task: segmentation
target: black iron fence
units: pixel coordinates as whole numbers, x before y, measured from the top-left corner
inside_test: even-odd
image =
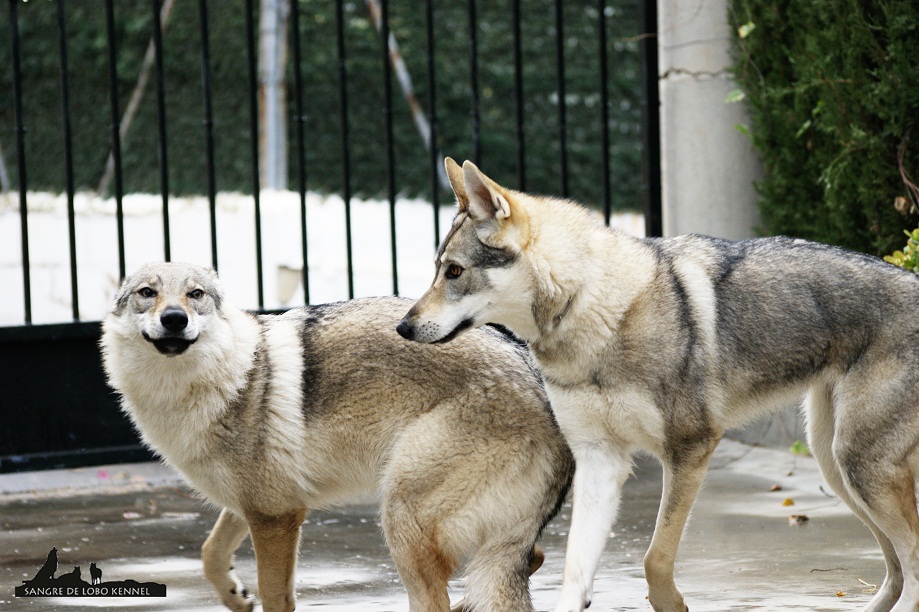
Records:
[[[8,0],[7,21],[0,24],[10,43],[0,60],[0,80],[9,85],[9,102],[0,113],[0,178],[7,195],[19,204],[0,215],[18,215],[19,243],[0,244],[8,261],[17,245],[22,288],[22,323],[0,328],[0,413],[7,423],[21,423],[0,435],[0,471],[145,457],[105,386],[96,353],[98,323],[81,322],[79,241],[94,239],[78,232],[76,196],[100,174],[108,178],[95,187],[113,200],[117,247],[110,257],[120,279],[127,273],[124,197],[134,191],[156,192],[161,204],[162,259],[171,260],[175,251],[170,211],[178,194],[204,193],[208,209],[207,227],[199,230],[210,242],[210,264],[219,269],[217,193],[225,189],[248,192],[252,202],[256,296],[253,308],[265,309],[262,212],[265,111],[259,67],[260,12],[272,3],[153,0],[147,3]],[[401,194],[417,194],[431,204],[434,236],[415,238],[435,245],[441,234],[440,209],[451,201],[441,175],[442,154],[475,160],[488,173],[516,188],[561,194],[594,204],[607,220],[621,207],[642,211],[647,235],[660,235],[660,200],[655,2],[632,0],[511,0],[491,3],[399,2],[384,0],[282,0],[287,32],[282,42],[290,50],[283,67],[290,168],[287,174],[300,203],[291,231],[299,232],[303,301],[312,301],[307,199],[310,191],[339,194],[344,205],[347,297],[355,296],[351,200],[360,195],[378,196],[388,208],[388,240],[392,294],[400,293],[396,212]],[[60,192],[66,201],[68,274],[71,323],[33,325],[33,249],[42,248],[29,226],[32,190]],[[151,102],[141,103],[134,136],[127,134],[126,117],[138,90],[144,62],[138,50],[148,38],[154,95]],[[83,72],[104,70],[106,83],[86,93],[101,75]],[[228,106],[237,114],[221,119]]]

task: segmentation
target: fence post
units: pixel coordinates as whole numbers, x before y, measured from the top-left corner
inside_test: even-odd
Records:
[[[32,318],[30,263],[27,194],[27,170],[25,160],[25,129],[22,106],[21,76],[18,13],[17,6],[17,0],[10,0],[9,5],[13,86],[13,101],[15,124],[19,197],[24,306],[24,322],[30,325]]]
[[[261,183],[264,188],[281,190],[286,189],[287,169],[286,91],[285,68],[287,53],[287,32],[289,12],[289,5],[281,0],[261,0],[259,19],[259,61],[258,82],[261,135]]]

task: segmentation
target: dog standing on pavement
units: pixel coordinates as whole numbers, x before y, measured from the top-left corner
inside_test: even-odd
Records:
[[[866,609],[873,611],[915,612],[919,603],[919,535],[915,483],[919,462],[919,277],[873,258],[816,243],[779,237],[732,242],[696,235],[665,239],[638,239],[605,227],[587,211],[571,202],[528,195],[502,188],[467,161],[462,168],[448,158],[446,166],[460,209],[437,257],[435,281],[396,328],[406,338],[429,343],[461,338],[460,332],[491,322],[505,326],[528,343],[542,372],[554,412],[576,458],[572,519],[559,612],[581,611],[591,603],[592,585],[609,528],[616,516],[621,486],[631,470],[630,454],[638,449],[659,457],[664,469],[663,493],[653,537],[644,561],[650,603],[656,611],[683,612],[687,608],[672,576],[677,547],[711,455],[726,429],[743,424],[804,395],[809,444],[826,481],[876,536],[886,561],[886,579]]]
[[[527,579],[542,560],[535,541],[566,496],[574,464],[525,347],[504,333],[486,328],[443,346],[408,345],[393,330],[409,303],[395,298],[368,299],[295,309],[282,315],[253,316],[226,303],[215,273],[192,265],[170,263],[147,265],[125,280],[103,325],[102,352],[110,385],[122,395],[122,405],[147,445],[184,476],[206,498],[224,509],[202,549],[204,572],[230,610],[251,610],[255,602],[233,572],[232,555],[248,533],[254,545],[260,598],[266,611],[295,609],[294,575],[301,524],[310,508],[324,508],[369,493],[379,496],[384,534],[414,611],[448,611],[447,580],[467,560],[466,610],[532,610]]]

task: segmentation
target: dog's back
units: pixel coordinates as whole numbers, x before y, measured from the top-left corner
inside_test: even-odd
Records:
[[[410,302],[394,298],[371,298],[295,309],[283,314],[257,317],[268,350],[264,359],[252,372],[245,408],[232,411],[238,423],[229,422],[225,443],[237,436],[239,445],[274,452],[280,428],[291,446],[277,449],[281,456],[261,463],[262,475],[254,475],[249,465],[240,476],[275,482],[277,466],[298,471],[297,487],[311,488],[312,505],[329,505],[347,499],[349,493],[362,494],[378,480],[402,452],[414,453],[422,446],[444,446],[458,452],[469,452],[486,444],[491,453],[518,452],[531,442],[553,453],[549,455],[538,449],[534,458],[552,460],[541,468],[556,473],[567,455],[537,373],[524,346],[499,331],[486,328],[450,344],[428,346],[404,343],[394,332],[394,325]],[[291,340],[298,349],[291,350],[283,365],[271,360]],[[473,484],[464,475],[442,475],[467,491]],[[303,459],[295,466],[286,458],[293,446],[298,450],[292,455]],[[425,479],[441,480],[427,465]],[[282,404],[292,402],[289,411]]]
[[[737,407],[756,397],[758,402],[785,401],[803,393],[819,375],[849,372],[860,360],[879,360],[894,354],[902,361],[919,366],[919,347],[907,339],[919,333],[919,321],[907,315],[919,301],[919,277],[871,257],[830,246],[784,237],[729,241],[700,236],[682,237],[648,241],[658,250],[665,273],[659,276],[667,285],[655,310],[667,309],[679,314],[672,318],[680,323],[686,351],[699,356],[700,348],[711,352],[702,362],[711,365],[704,377],[723,386],[722,404]]]

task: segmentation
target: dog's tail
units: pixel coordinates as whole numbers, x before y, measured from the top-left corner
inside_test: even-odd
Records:
[[[450,612],[473,612],[477,609],[482,610],[487,609],[488,602],[479,601],[477,608],[473,607],[470,599],[470,595],[468,594],[452,606]],[[530,554],[529,566],[527,572],[527,577],[532,576],[542,565],[545,559],[543,551],[537,546],[533,548]],[[533,609],[529,603],[524,603],[520,609],[525,610]],[[484,578],[480,575],[473,578],[477,581]],[[474,594],[472,599],[479,600]],[[527,602],[530,600],[527,595]]]
[[[468,587],[465,599],[452,608],[452,612],[483,612],[497,610],[513,612],[533,612],[529,591],[529,577],[541,565],[544,558],[542,551],[532,545],[523,550],[513,550],[519,543],[507,543],[503,544],[491,543],[479,549],[474,555],[467,568]]]

